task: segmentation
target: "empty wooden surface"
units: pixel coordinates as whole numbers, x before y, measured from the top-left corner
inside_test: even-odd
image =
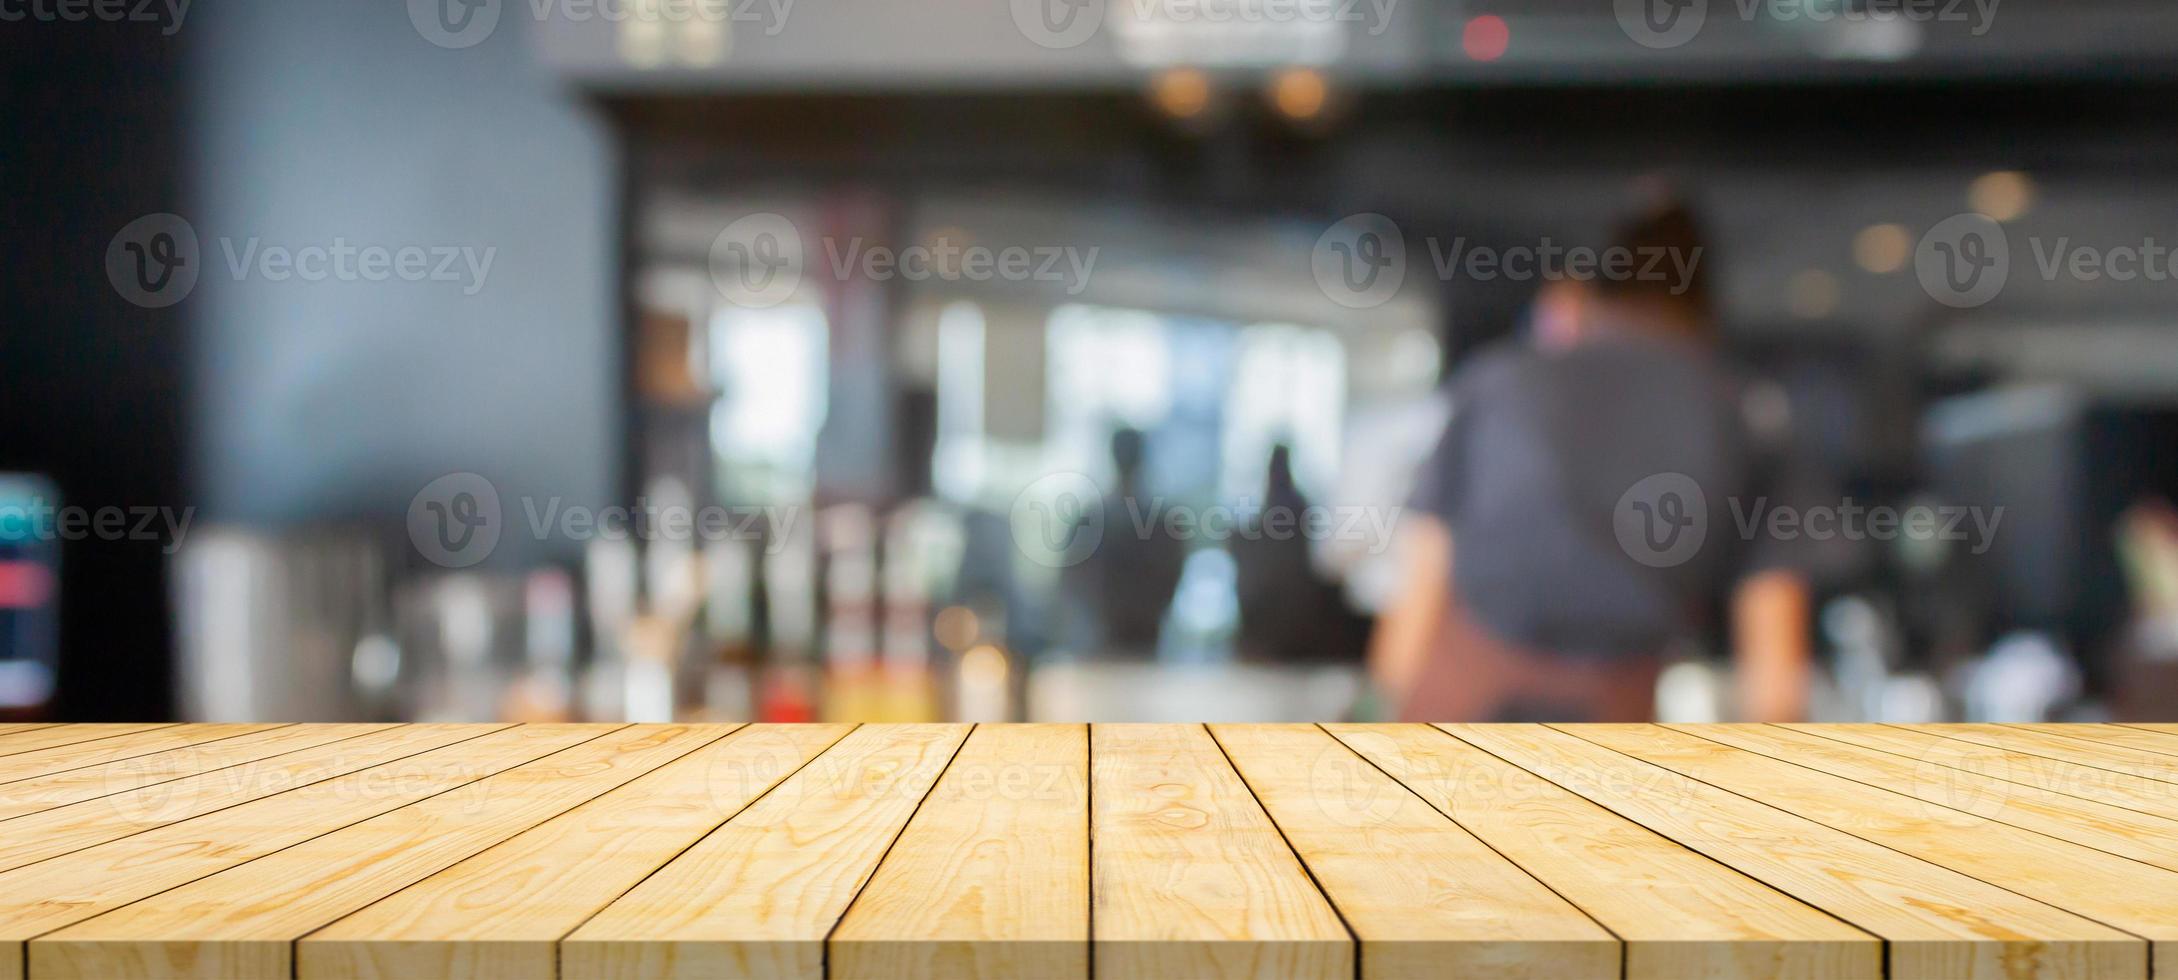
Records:
[[[1347,746],[1317,728],[1276,725],[1214,725],[1214,736],[1361,943],[1361,973],[1372,980],[1464,976],[1577,980],[1614,980],[1622,974],[1618,940],[1589,916],[1467,832]]]
[[[1735,748],[1693,734],[1642,725],[1587,725],[1581,734],[1588,739],[1892,849],[2041,901],[2061,904],[2083,916],[2152,941],[2159,973],[2178,971],[2178,874],[2040,833],[2028,831],[1961,808],[1922,801],[1806,767]]]
[[[162,976],[225,980],[278,980],[292,976],[291,950],[296,940],[317,929],[724,736],[728,726],[634,726],[606,732],[536,760],[159,894],[59,931],[34,943],[32,959],[51,975],[91,978],[119,976],[140,969]]]
[[[1755,975],[1782,978],[1881,975],[1882,945],[1875,937],[1482,750],[1424,726],[1394,725],[1327,725],[1340,740],[1587,913],[1626,943],[1624,976],[1629,980],[1674,980]]]
[[[845,725],[766,726],[743,729],[319,930],[298,944],[297,976],[311,977],[468,977],[518,980],[551,975],[556,968],[558,940],[848,733]]]
[[[156,728],[34,751],[16,753],[0,758],[0,782],[13,782],[90,767],[104,766],[199,744],[215,744],[219,741],[281,727],[267,724],[208,724]]]
[[[284,725],[252,734],[199,743],[187,743],[171,749],[55,772],[45,776],[11,782],[0,800],[0,820],[121,793],[283,755],[304,748],[331,743],[384,730],[392,725]]]
[[[860,728],[577,929],[562,943],[561,968],[569,976],[620,977],[823,976],[825,941],[969,733],[966,725],[873,725]]]
[[[1088,731],[1081,725],[982,726],[973,732],[829,940],[830,972],[834,977],[945,979],[972,975],[1086,979],[1089,970]]]
[[[32,727],[0,735],[0,772],[8,771],[6,767],[17,761],[16,757],[63,746],[81,744],[170,726],[154,724],[82,724]]]
[[[1315,977],[1350,978],[1354,971],[1352,937],[1245,783],[1201,725],[1104,725],[1092,729],[1093,952],[1101,975]]]
[[[1853,978],[2178,978],[2178,729],[2152,726],[1489,726],[1485,725],[1072,725],[0,726],[0,980],[34,978],[1101,977]]]

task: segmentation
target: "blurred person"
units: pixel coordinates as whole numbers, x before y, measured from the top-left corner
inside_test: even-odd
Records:
[[[1118,485],[1101,500],[1103,540],[1083,561],[1066,569],[1063,578],[1065,598],[1075,604],[1075,628],[1067,630],[1068,640],[1077,648],[1109,653],[1146,656],[1155,653],[1164,618],[1176,594],[1187,555],[1186,543],[1166,532],[1162,523],[1151,519],[1156,507],[1144,499],[1143,467],[1146,454],[1146,437],[1140,430],[1121,428],[1111,437],[1110,450]]]
[[[1347,606],[1341,587],[1317,574],[1305,529],[1310,502],[1301,491],[1292,473],[1290,447],[1279,443],[1272,450],[1266,472],[1264,498],[1260,509],[1242,522],[1227,546],[1235,562],[1239,612],[1238,646],[1244,657],[1287,662],[1353,658],[1366,644],[1366,621]]]
[[[1653,717],[1655,687],[1668,646],[1702,630],[1727,594],[1738,717],[1759,721],[1797,720],[1806,710],[1811,667],[1810,586],[1782,541],[1741,541],[1729,501],[1791,500],[1779,413],[1749,410],[1761,403],[1713,351],[1714,322],[1696,221],[1684,207],[1666,204],[1627,223],[1613,243],[1637,256],[1674,249],[1688,275],[1549,282],[1537,296],[1527,340],[1481,351],[1449,381],[1454,414],[1423,471],[1401,533],[1406,577],[1370,644],[1371,675],[1404,719],[1422,721],[1643,721]],[[1688,556],[1635,553],[1619,521],[1656,515],[1655,502],[1632,499],[1649,478],[1693,483],[1708,506],[1701,514],[1670,514],[1674,522],[1706,521],[1702,543]]]

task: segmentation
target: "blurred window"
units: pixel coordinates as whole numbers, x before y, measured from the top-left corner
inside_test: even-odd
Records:
[[[939,316],[937,349],[938,407],[936,458],[932,476],[939,495],[962,502],[977,500],[987,483],[989,446],[984,423],[986,321],[981,307],[963,300],[947,305]]]
[[[1261,502],[1267,461],[1274,445],[1283,441],[1292,448],[1293,471],[1300,489],[1313,498],[1320,498],[1333,488],[1339,470],[1346,392],[1346,353],[1344,345],[1328,330],[1275,324],[1248,327],[1240,332],[1225,417],[1220,495],[1226,499]]]
[[[1072,305],[1054,309],[1048,325],[1047,367],[1049,431],[1046,463],[1051,469],[1082,472],[1105,484],[1112,476],[1108,441],[1115,428],[1129,427],[1148,432],[1158,429],[1172,410],[1173,371],[1167,318],[1151,312]]]
[[[711,375],[722,395],[713,409],[709,434],[723,470],[728,499],[757,502],[805,500],[813,477],[817,436],[826,418],[828,393],[828,323],[823,311],[813,304],[795,303],[762,310],[731,306],[716,311],[711,322]]]

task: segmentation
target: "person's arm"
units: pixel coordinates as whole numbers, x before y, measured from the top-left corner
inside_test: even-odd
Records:
[[[1755,573],[1740,582],[1732,600],[1732,624],[1735,671],[1735,699],[1740,720],[1752,722],[1783,722],[1804,720],[1807,712],[1812,665],[1811,630],[1811,590],[1805,576],[1790,570],[1774,569]]]
[[[1402,519],[1398,529],[1401,572],[1400,588],[1393,602],[1384,610],[1369,643],[1369,671],[1380,695],[1396,706],[1408,701],[1439,633],[1451,595],[1452,541],[1448,526],[1434,515],[1409,511]]]

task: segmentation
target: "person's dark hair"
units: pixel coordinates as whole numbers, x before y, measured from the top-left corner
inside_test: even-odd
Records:
[[[1611,238],[1611,247],[1632,254],[1634,275],[1620,277],[1602,276],[1597,283],[1597,295],[1608,302],[1638,309],[1650,317],[1666,320],[1694,335],[1707,338],[1714,328],[1714,302],[1710,285],[1711,259],[1699,219],[1685,203],[1672,198],[1632,215],[1617,226]],[[1651,267],[1651,256],[1663,256]]]
[[[1131,480],[1140,470],[1145,454],[1145,435],[1139,430],[1129,427],[1122,427],[1113,432],[1110,442],[1110,450],[1117,474],[1123,480]]]

